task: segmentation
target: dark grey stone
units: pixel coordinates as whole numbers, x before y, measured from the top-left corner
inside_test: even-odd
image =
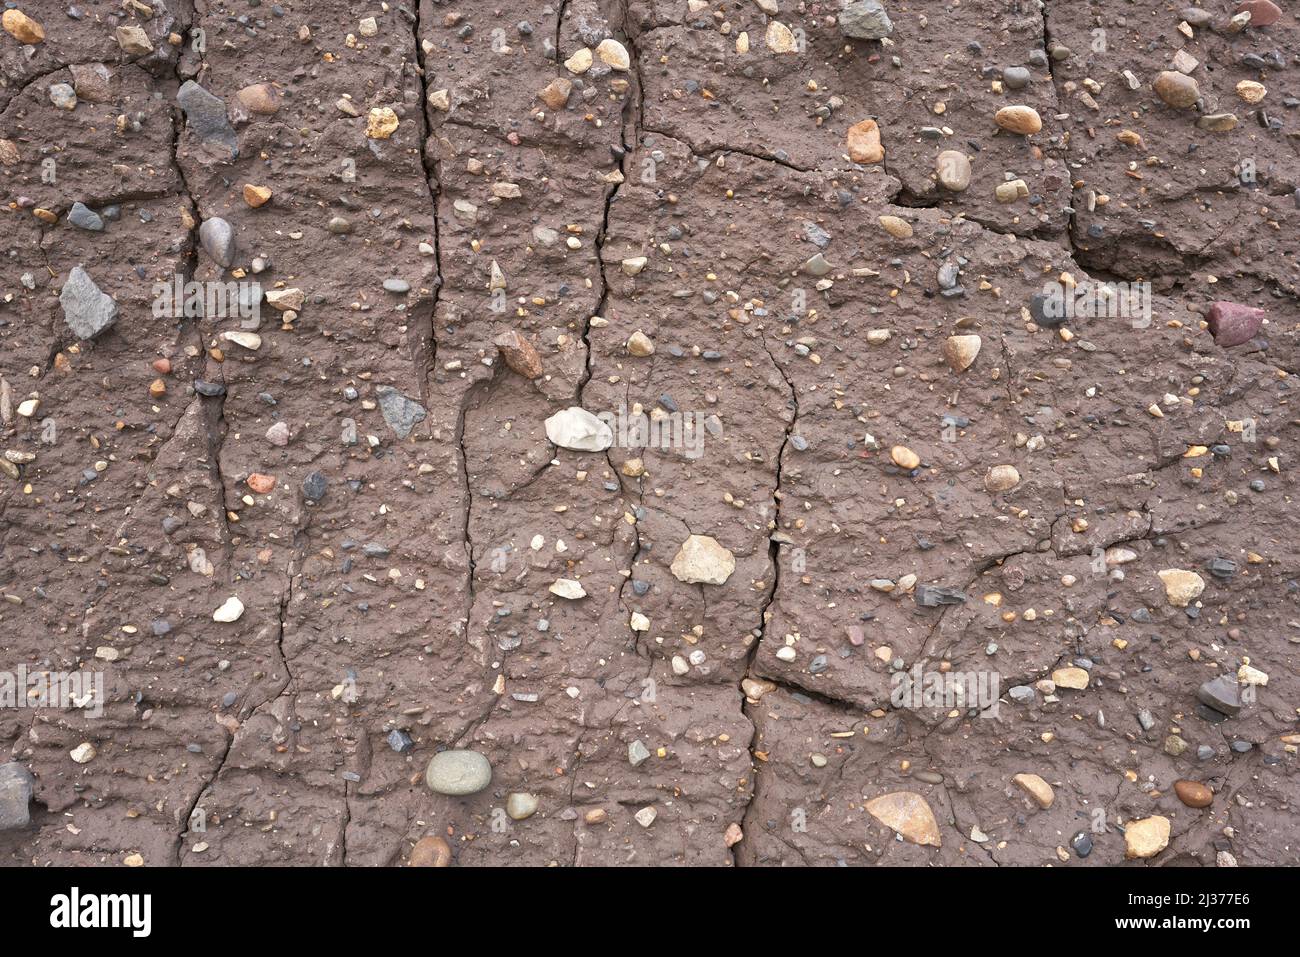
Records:
[[[185,112],[187,124],[203,143],[218,146],[227,151],[231,159],[238,157],[238,145],[237,136],[229,121],[224,101],[210,93],[193,80],[188,80],[180,88],[177,94],[177,102]]]
[[[99,215],[79,201],[73,203],[67,218],[69,222],[78,227],[90,231],[102,231],[104,227],[103,219]]]
[[[1234,717],[1239,714],[1242,706],[1240,685],[1234,676],[1222,675],[1202,684],[1197,693],[1198,700],[1221,714]]]
[[[426,418],[427,413],[423,407],[391,386],[381,385],[376,388],[376,394],[384,420],[400,439],[404,439],[409,436],[415,425]]]

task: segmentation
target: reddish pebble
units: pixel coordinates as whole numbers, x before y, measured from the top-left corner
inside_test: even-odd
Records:
[[[1191,808],[1205,808],[1212,804],[1214,795],[1210,788],[1199,782],[1187,780],[1177,780],[1174,785],[1175,792],[1182,803]]]
[[[865,641],[865,637],[863,629],[859,626],[855,625],[850,625],[847,630],[850,643],[855,646],[859,646],[863,645]]]
[[[1250,26],[1261,27],[1272,25],[1277,22],[1282,14],[1282,10],[1270,0],[1244,0],[1235,9],[1234,14],[1245,12],[1249,12],[1251,16]]]
[[[1209,328],[1217,344],[1225,348],[1234,346],[1250,341],[1258,331],[1265,316],[1264,310],[1226,301],[1220,301],[1212,304],[1207,317]]]
[[[275,480],[274,476],[261,473],[253,473],[248,477],[247,482],[248,486],[255,492],[261,494],[266,494],[272,491],[275,486]]]
[[[170,373],[171,369],[171,364],[168,358],[157,358],[152,363],[152,368],[157,372],[164,375]]]

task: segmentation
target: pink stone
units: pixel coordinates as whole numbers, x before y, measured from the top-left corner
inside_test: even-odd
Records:
[[[283,447],[289,443],[291,436],[291,432],[289,426],[283,422],[277,422],[270,427],[266,433],[266,439],[273,445]]]
[[[1282,10],[1270,0],[1244,0],[1235,9],[1234,14],[1244,12],[1250,12],[1251,16],[1250,27],[1264,27],[1276,23],[1282,15]]]
[[[1217,344],[1225,348],[1235,346],[1250,341],[1258,331],[1266,314],[1265,310],[1225,301],[1219,301],[1212,304],[1207,317],[1209,328]]]
[[[849,639],[852,645],[857,646],[863,645],[865,640],[865,636],[862,628],[856,625],[850,625],[847,630]]]

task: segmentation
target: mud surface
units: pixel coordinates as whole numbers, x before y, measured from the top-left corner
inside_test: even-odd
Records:
[[[1300,433],[1300,24],[1289,2],[1275,24],[1264,2],[1230,3],[891,0],[883,39],[847,37],[839,4],[767,0],[566,0],[562,3],[22,1],[44,38],[7,11],[0,39],[0,421],[0,669],[99,675],[91,694],[42,701],[23,685],[0,711],[0,746],[33,782],[4,792],[0,861],[29,865],[502,865],[1296,865],[1300,598],[1294,446]],[[1077,290],[1091,279],[1146,293],[1150,315],[1045,316],[1043,289]],[[491,762],[491,783],[467,797],[431,791],[425,766],[443,749],[473,749]],[[607,417],[613,432],[583,452],[545,423],[574,406]],[[176,283],[232,294],[190,312],[158,307]],[[1042,128],[1023,136],[994,121],[1006,106],[1030,107]],[[1240,711],[1198,691],[1220,675]]]

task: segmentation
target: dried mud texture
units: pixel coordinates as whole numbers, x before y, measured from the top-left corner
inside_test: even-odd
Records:
[[[456,3],[220,2],[26,2],[46,37],[34,46],[0,33],[4,254],[0,275],[0,671],[100,672],[103,695],[77,706],[0,708],[0,745],[36,779],[30,825],[0,832],[6,865],[401,865],[421,838],[441,836],[456,865],[1296,865],[1300,540],[1296,533],[1300,24],[1290,9],[1272,26],[1230,27],[1235,5],[1010,0],[886,3],[894,32],[884,41],[845,38],[836,2],[659,0]],[[1036,325],[1030,303],[1046,282],[1150,282],[1150,324],[1113,316]],[[693,425],[665,445],[622,436],[595,453],[552,445],[543,422],[569,406]],[[160,314],[155,284],[260,282],[260,324],[229,308]],[[58,295],[78,265],[117,303],[117,321],[87,342],[67,326]],[[429,758],[448,747],[477,750],[492,763],[491,785],[468,798],[436,795],[424,783]],[[901,700],[899,674],[996,676],[993,700]],[[933,812],[938,837],[919,845],[880,823],[866,805],[893,792],[916,793]],[[711,537],[734,556],[723,584],[679,581],[672,562],[689,535]],[[1204,316],[1215,300],[1263,308],[1267,322],[1237,346],[1217,344]],[[1199,103],[1174,110],[1152,88],[1177,55],[1195,58]],[[1126,862],[1125,825],[1158,813],[1173,824],[1167,849]],[[1246,667],[1245,706],[1229,718],[1197,702],[1201,684]],[[855,164],[845,138],[865,118],[878,121],[884,160]],[[1170,602],[1159,571],[1196,571],[1205,589],[1185,607]],[[1043,129],[1026,137],[998,129],[993,115],[1010,104],[1033,107]],[[200,241],[201,222],[226,220],[235,245],[228,269]],[[935,175],[941,151],[967,154],[970,185],[953,193]],[[956,373],[943,348],[955,334],[981,337],[974,363]],[[566,67],[610,38],[628,66]],[[1183,805],[1176,780],[1201,781],[1215,793],[1208,809]],[[195,84],[221,101],[207,120],[180,107]],[[1037,774],[1054,792],[1045,808],[1012,779]],[[125,53],[120,27],[140,27],[153,50]],[[70,222],[75,202],[102,215],[100,232]],[[1015,466],[1019,484],[991,492],[993,467]],[[1069,666],[1087,673],[1082,689],[1051,683]],[[78,87],[73,110],[50,98],[59,83]],[[1225,112],[1237,126],[1213,132],[1197,117]],[[244,608],[235,622],[212,617],[233,595]],[[994,188],[1019,178],[1026,189],[1003,203]],[[581,583],[578,600],[553,593],[557,579]],[[263,206],[245,201],[246,183],[272,191]],[[1258,104],[1237,92],[1243,80],[1266,88]],[[529,344],[507,366],[507,335]]]

